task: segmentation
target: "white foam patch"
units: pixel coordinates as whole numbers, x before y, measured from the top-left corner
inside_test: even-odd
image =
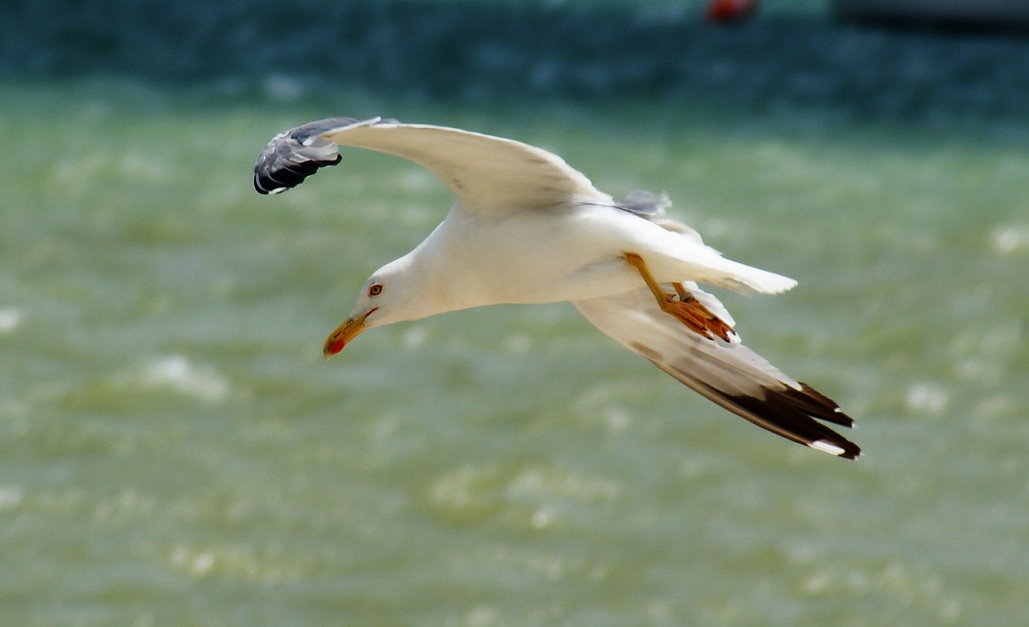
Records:
[[[999,226],[994,229],[991,234],[992,244],[995,251],[1000,254],[1004,255],[1008,255],[1023,251],[1029,250],[1029,225],[1013,225],[1009,226]]]
[[[405,347],[411,349],[417,348],[423,345],[427,338],[426,328],[422,325],[414,325],[407,330],[404,334],[402,340]]]
[[[21,324],[23,317],[22,312],[15,308],[6,308],[4,309],[0,309],[0,334],[4,334],[12,332]]]
[[[913,385],[909,388],[906,400],[906,405],[909,411],[916,413],[931,414],[936,414],[944,410],[949,402],[949,395],[943,387],[931,382],[921,382]]]
[[[21,503],[24,493],[23,489],[19,487],[7,486],[0,486],[0,509],[10,508],[15,507]]]
[[[430,192],[438,188],[438,180],[429,172],[420,167],[416,168],[412,168],[404,169],[395,179],[395,183],[404,190],[410,192]]]
[[[175,355],[154,360],[145,364],[140,380],[145,387],[171,389],[192,397],[211,402],[223,400],[230,391],[230,383],[214,369],[210,367],[193,365],[183,356]]]

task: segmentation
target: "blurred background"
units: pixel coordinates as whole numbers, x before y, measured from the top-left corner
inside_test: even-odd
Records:
[[[1015,22],[883,21],[822,0],[783,0],[741,10],[697,0],[176,2],[8,0],[0,18],[0,625],[1020,625],[1029,613],[1029,353],[1029,39]],[[332,115],[393,117],[509,136],[556,151],[613,196],[642,188],[670,194],[673,211],[729,257],[798,278],[800,287],[777,298],[720,293],[748,344],[787,372],[834,397],[859,424],[851,435],[866,452],[855,464],[785,442],[714,406],[599,334],[567,304],[470,310],[369,332],[328,364],[321,357],[322,339],[346,316],[366,275],[416,245],[447,212],[450,194],[433,176],[397,158],[348,150],[341,165],[282,197],[259,197],[251,188],[251,165],[268,138],[301,122]]]

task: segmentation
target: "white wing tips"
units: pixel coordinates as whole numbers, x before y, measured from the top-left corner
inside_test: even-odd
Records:
[[[350,118],[334,117],[307,123],[276,135],[264,148],[254,167],[254,187],[257,192],[263,194],[278,194],[297,186],[320,169],[338,164],[341,159],[337,144],[326,136],[352,128],[377,124],[383,121],[378,117],[365,120],[358,120]]]
[[[814,449],[822,451],[832,455],[839,456],[850,459],[855,459],[861,455],[860,451],[858,451],[852,455],[848,455],[847,450],[826,440],[817,440],[810,443],[809,446]]]

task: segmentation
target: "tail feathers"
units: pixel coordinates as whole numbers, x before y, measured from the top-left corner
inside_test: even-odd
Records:
[[[731,262],[736,266],[735,279],[745,290],[768,294],[775,294],[789,291],[797,285],[797,280],[775,273],[756,268],[737,262]]]
[[[790,290],[798,284],[794,279],[737,262],[719,256],[717,262],[710,264],[710,268],[717,271],[705,276],[696,276],[699,282],[709,283],[727,289],[736,291],[766,294],[777,294]]]

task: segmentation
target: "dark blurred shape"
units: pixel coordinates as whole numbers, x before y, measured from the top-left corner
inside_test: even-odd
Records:
[[[733,23],[742,21],[752,16],[757,8],[758,0],[712,0],[706,9],[705,16],[708,21],[719,23]]]
[[[877,22],[912,23],[929,23],[958,26],[984,27],[988,26],[1029,28],[1029,1],[1025,0],[833,0],[834,9],[841,18]]]
[[[0,80],[62,80],[79,77],[125,78],[187,89],[220,100],[231,97],[336,102],[340,89],[372,91],[396,98],[481,104],[531,102],[554,99],[610,103],[660,99],[674,107],[795,116],[806,124],[833,123],[856,119],[922,121],[945,130],[987,119],[1001,124],[1005,136],[1022,127],[1029,107],[1029,38],[1000,33],[990,36],[957,34],[936,29],[886,29],[855,26],[818,16],[761,11],[731,28],[713,28],[700,12],[659,7],[650,3],[518,2],[395,0],[225,0],[218,2],[130,2],[123,0],[8,0],[0,12]]]

